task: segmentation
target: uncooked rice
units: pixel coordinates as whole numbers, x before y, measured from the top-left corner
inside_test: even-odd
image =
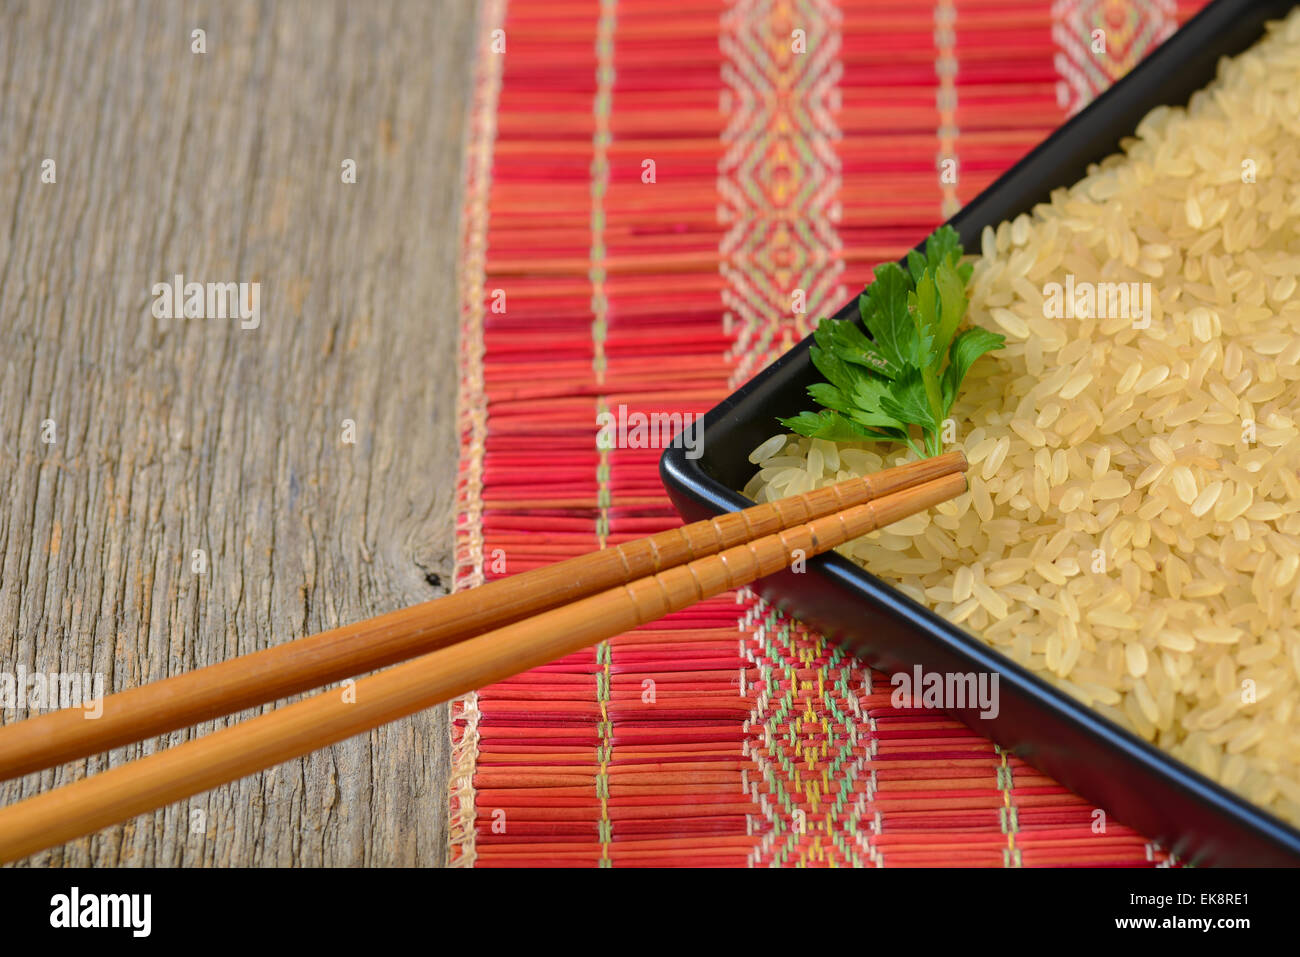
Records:
[[[985,230],[971,285],[971,321],[1007,335],[1007,349],[977,361],[953,412],[970,465],[967,494],[844,546],[841,552],[1110,718],[1284,819],[1300,824],[1300,300],[1294,300],[1300,263],[1300,9],[1248,52],[1221,64],[1217,79],[1184,107],[1152,110],[1117,154],[1028,214]],[[910,456],[895,444],[841,444],[777,434],[754,451],[759,470],[744,492],[761,502],[899,464]],[[1131,318],[1045,318],[1043,286],[1069,274],[1083,282],[1151,282],[1150,326],[1136,329]]]

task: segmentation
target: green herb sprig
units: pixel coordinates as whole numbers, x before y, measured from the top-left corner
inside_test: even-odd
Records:
[[[920,458],[941,453],[940,431],[968,371],[979,356],[1004,347],[1004,337],[975,326],[956,333],[969,307],[966,289],[974,267],[960,262],[964,252],[956,231],[944,225],[927,239],[924,253],[910,252],[907,271],[894,262],[879,266],[858,302],[869,338],[854,322],[821,319],[815,331],[811,360],[826,381],[809,386],[808,393],[823,409],[780,420],[786,428],[805,436],[835,441],[893,441],[906,443]],[[913,438],[911,426],[920,426],[925,450]]]

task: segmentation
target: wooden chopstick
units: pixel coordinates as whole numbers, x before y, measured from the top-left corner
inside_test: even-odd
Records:
[[[727,590],[740,587],[788,566],[800,551],[808,558],[963,493],[967,487],[964,473],[953,473],[641,578],[427,654],[360,680],[346,693],[326,691],[198,739],[0,809],[0,861],[10,861],[288,760],[560,657]]]
[[[423,654],[575,600],[776,531],[803,523],[967,468],[962,452],[952,452],[840,483],[824,489],[727,514],[490,583],[415,606],[297,640],[107,696],[99,719],[87,720],[81,708],[54,711],[0,728],[0,781],[310,690]]]

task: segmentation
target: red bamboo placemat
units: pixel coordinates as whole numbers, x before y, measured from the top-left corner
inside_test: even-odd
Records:
[[[461,442],[456,587],[466,587],[677,524],[656,472],[660,447],[639,448],[635,430],[619,448],[598,443],[598,416],[701,413],[806,334],[812,320],[844,303],[878,262],[896,259],[1201,7],[1199,0],[675,0],[489,0],[482,9],[461,260]],[[1169,864],[1163,850],[964,727],[935,713],[891,709],[887,680],[747,592],[719,598],[469,696],[453,705],[452,862],[475,866],[750,865],[1000,866]]]

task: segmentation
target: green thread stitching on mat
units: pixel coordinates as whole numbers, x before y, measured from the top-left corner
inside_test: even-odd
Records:
[[[781,866],[805,854],[798,866],[804,866],[808,859],[833,863],[823,842],[837,849],[855,868],[866,864],[850,836],[856,834],[859,815],[854,811],[846,818],[843,830],[836,829],[836,821],[852,806],[857,775],[851,760],[857,741],[856,729],[832,689],[848,694],[851,669],[841,648],[829,648],[826,665],[818,669],[817,699],[827,713],[820,719],[826,742],[818,746],[830,763],[820,771],[820,779],[804,781],[802,747],[792,718],[801,700],[798,667],[816,668],[815,659],[827,649],[821,641],[815,650],[797,649],[797,637],[791,623],[773,609],[762,621],[763,675],[773,709],[763,726],[771,752],[771,764],[763,769],[773,804],[793,819],[796,810],[804,810],[806,829],[802,835],[783,817],[771,814],[773,837],[780,839],[772,850],[771,866]],[[813,809],[800,808],[795,797],[785,786],[788,779],[799,792],[806,792]],[[843,729],[843,739],[833,740],[835,724]],[[832,798],[831,778],[839,779],[840,786]],[[805,835],[812,838],[811,847],[800,847]],[[784,688],[775,675],[784,675]]]
[[[608,703],[610,699],[610,647],[607,641],[597,645],[597,662],[600,668],[596,674],[596,690],[602,718],[598,726],[598,733],[601,739],[596,751],[599,764],[596,777],[596,792],[600,802],[599,832],[601,845],[600,867],[612,866],[609,856],[609,844],[611,840],[611,823],[608,816],[609,787],[608,768],[612,754],[611,733],[612,722],[608,719]]]
[[[1016,846],[1015,837],[1019,830],[1018,812],[1012,801],[1012,793],[1014,786],[1013,774],[1006,752],[995,744],[995,752],[1000,756],[1000,764],[996,771],[997,785],[1003,796],[1004,804],[999,810],[999,819],[1002,831],[1007,837],[1008,846],[1003,853],[1005,867],[1022,867],[1021,851]]]
[[[609,521],[608,510],[612,502],[610,489],[611,467],[609,459],[610,449],[606,442],[602,441],[603,430],[597,432],[597,440],[598,462],[596,470],[598,508],[595,523],[595,532],[599,548],[604,548],[609,532]],[[598,398],[596,403],[597,421],[610,412],[604,396]]]
[[[616,18],[616,0],[601,0],[595,43],[597,63],[595,96],[593,102],[594,127],[591,172],[591,246],[589,276],[593,287],[592,312],[593,371],[597,385],[604,384],[606,368],[605,342],[608,334],[608,300],[604,286],[606,278],[605,212],[604,203],[610,179],[608,149],[612,141],[611,127],[614,45]],[[611,647],[607,641],[597,646],[597,693],[601,714],[599,729],[601,740],[597,750],[599,765],[596,785],[601,804],[598,834],[601,845],[600,867],[612,866],[609,852],[612,839],[612,824],[608,815],[609,784],[608,767],[612,757],[612,723],[609,718]],[[611,504],[609,449],[599,449],[596,533],[600,547],[604,548],[610,531],[608,510]],[[603,396],[599,402],[600,411],[608,410]]]
[[[612,90],[615,78],[614,59],[614,37],[616,21],[616,0],[601,0],[595,43],[596,67],[596,90],[593,102],[593,156],[590,167],[591,212],[590,216],[591,244],[589,276],[593,286],[592,311],[593,370],[598,383],[603,383],[606,370],[606,356],[604,346],[607,336],[608,301],[604,290],[606,246],[605,242],[606,214],[604,204],[610,181],[608,150],[612,142],[610,119],[612,112]]]

